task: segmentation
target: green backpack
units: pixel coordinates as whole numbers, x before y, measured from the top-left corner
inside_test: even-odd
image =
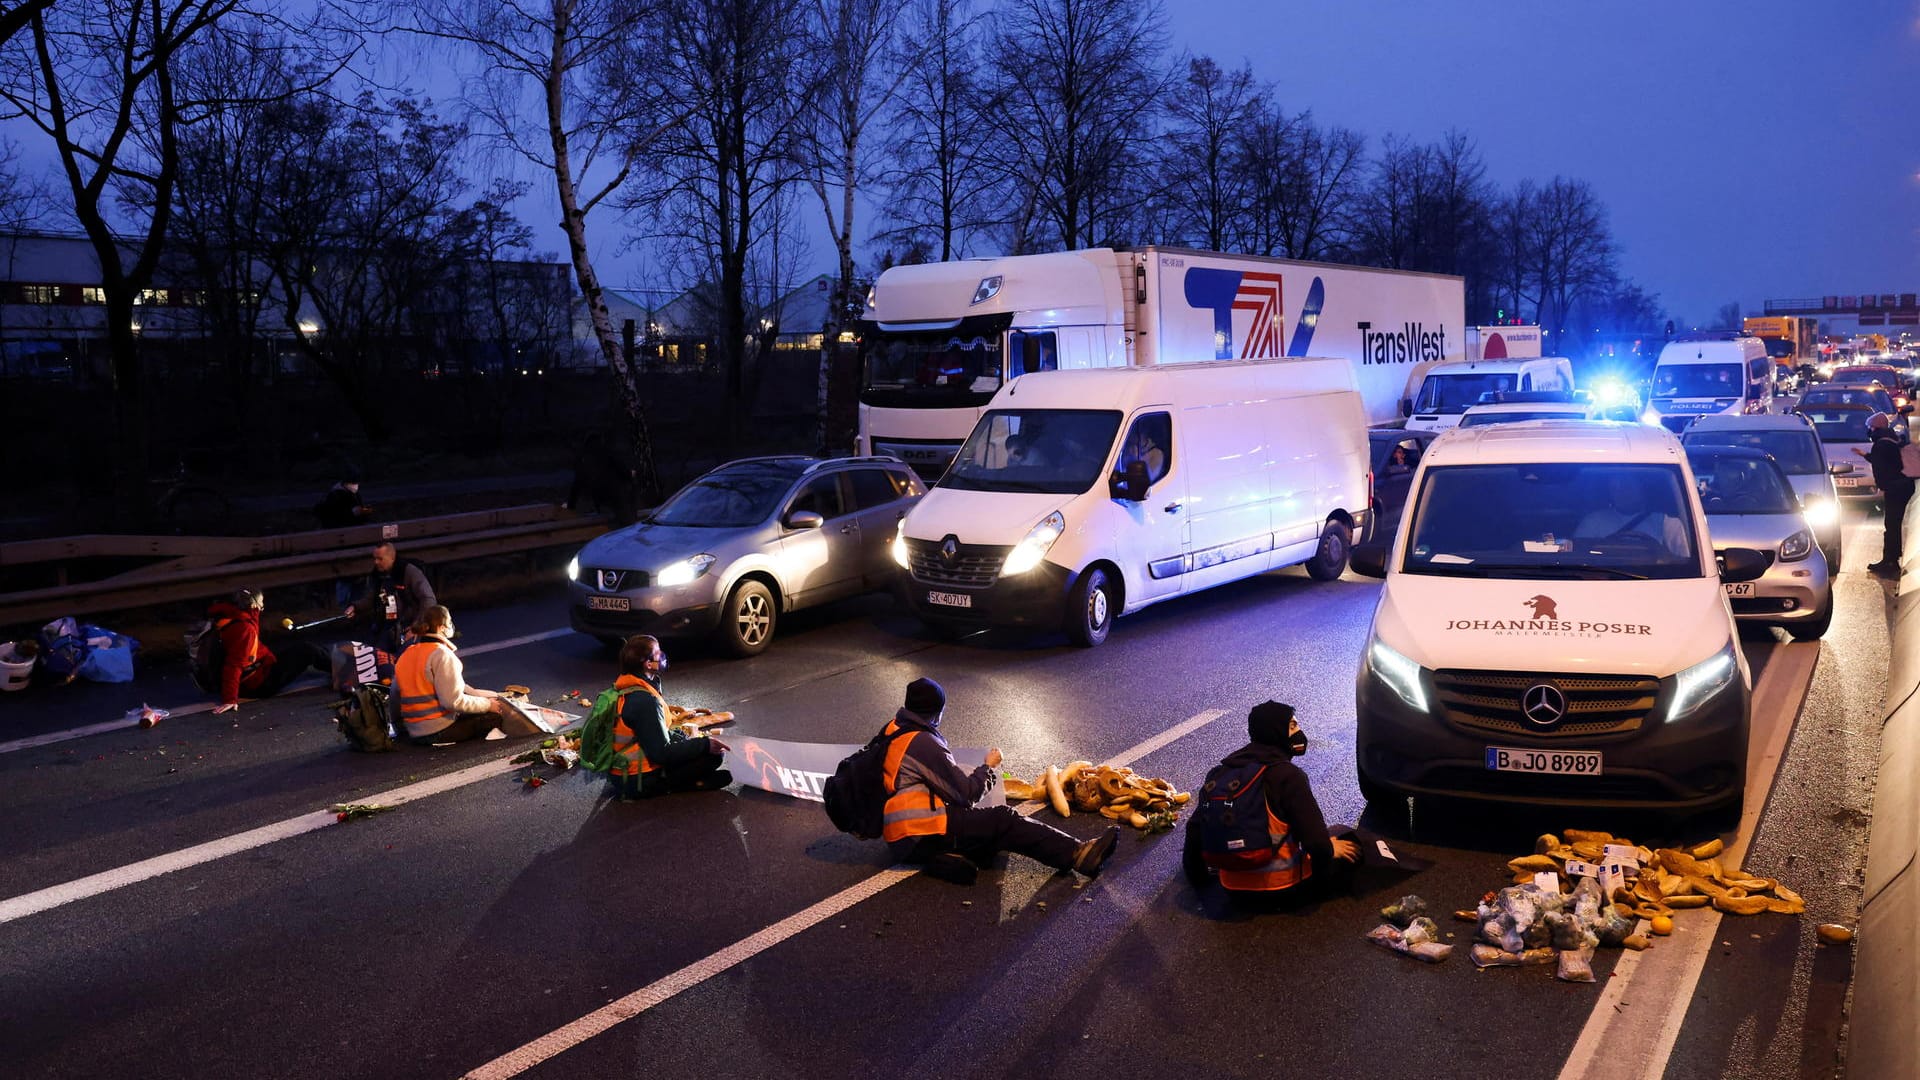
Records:
[[[607,689],[599,694],[581,732],[580,763],[584,768],[597,772],[609,772],[615,762],[614,727],[620,711],[620,705],[625,696],[641,688],[630,687],[623,689]]]

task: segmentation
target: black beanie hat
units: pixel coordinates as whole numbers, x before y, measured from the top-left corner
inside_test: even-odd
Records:
[[[1285,748],[1289,742],[1288,728],[1296,713],[1291,705],[1270,700],[1253,707],[1248,716],[1248,728],[1250,739],[1256,743]]]
[[[931,718],[937,715],[943,710],[946,698],[943,689],[937,682],[924,677],[915,680],[907,686],[904,705],[908,711],[925,718]]]

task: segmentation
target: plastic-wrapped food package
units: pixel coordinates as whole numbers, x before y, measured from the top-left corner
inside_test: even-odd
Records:
[[[1592,946],[1578,949],[1563,949],[1558,954],[1557,978],[1564,981],[1591,983],[1597,981],[1590,965],[1594,951]]]
[[[1439,931],[1430,919],[1418,918],[1406,933],[1388,923],[1380,924],[1365,936],[1378,945],[1429,963],[1436,963],[1449,959],[1453,947],[1431,940]]]
[[[1484,944],[1474,944],[1470,953],[1473,963],[1479,967],[1504,966],[1517,966],[1552,963],[1556,958],[1556,951],[1550,948],[1540,948],[1517,951],[1503,950],[1495,946]]]
[[[1394,926],[1404,928],[1408,926],[1416,919],[1426,914],[1427,906],[1423,898],[1416,895],[1408,895],[1402,897],[1393,904],[1381,909],[1380,915]]]

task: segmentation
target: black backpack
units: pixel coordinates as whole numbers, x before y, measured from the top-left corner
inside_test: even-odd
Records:
[[[192,679],[200,690],[207,693],[216,693],[219,689],[220,671],[224,661],[224,643],[220,634],[220,624],[210,620],[200,620],[187,631],[185,638]]]
[[[823,797],[827,814],[836,829],[864,839],[880,839],[883,830],[884,808],[888,795],[884,788],[885,760],[893,738],[912,737],[914,730],[903,730],[890,735],[884,731],[874,736],[864,747],[842,760],[823,786]]]
[[[1195,826],[1198,830],[1202,856],[1207,865],[1215,869],[1236,870],[1260,866],[1275,857],[1277,850],[1270,831],[1265,790],[1262,780],[1268,764],[1251,762],[1241,765],[1216,765],[1209,773],[1198,798]]]
[[[385,685],[377,683],[355,685],[346,697],[335,705],[335,717],[342,735],[352,750],[364,752],[383,752],[395,749],[395,743],[389,731],[388,705],[389,691]]]

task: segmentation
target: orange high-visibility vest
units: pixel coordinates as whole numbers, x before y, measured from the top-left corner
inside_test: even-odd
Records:
[[[423,640],[407,649],[396,662],[394,678],[394,692],[400,718],[404,721],[409,736],[415,738],[427,737],[452,725],[454,715],[440,704],[436,690],[425,668],[435,651],[443,646],[439,641]]]
[[[888,798],[884,805],[882,839],[888,842],[905,839],[946,834],[947,828],[945,802],[929,788],[909,788],[904,791],[898,790],[898,772],[914,737],[922,733],[914,731],[899,735],[901,730],[896,722],[890,722],[885,730],[886,734],[894,736],[884,761],[883,782]]]
[[[1278,891],[1290,888],[1311,877],[1311,858],[1300,849],[1287,824],[1279,820],[1267,806],[1269,833],[1274,842],[1274,856],[1262,864],[1244,869],[1218,869],[1218,879],[1223,888],[1234,891]]]
[[[635,736],[624,748],[617,745],[617,738],[620,727],[625,727],[630,735],[634,735],[632,726],[627,723],[624,713],[625,696],[623,692],[616,714],[616,755],[620,759],[610,771],[610,775],[630,776],[657,771],[662,767],[645,756],[643,746]],[[617,690],[628,691],[640,689],[652,694],[665,708],[664,698],[649,681],[635,677],[639,685],[632,687],[615,686]]]

